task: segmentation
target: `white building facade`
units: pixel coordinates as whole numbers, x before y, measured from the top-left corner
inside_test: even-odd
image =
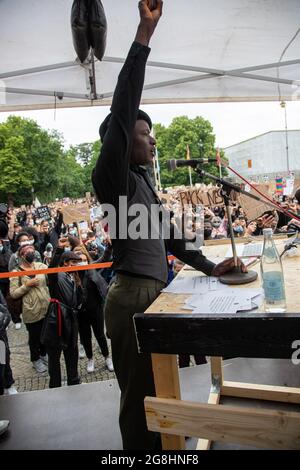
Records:
[[[300,176],[300,130],[292,130],[288,131],[272,131],[252,138],[228,147],[224,149],[226,157],[229,159],[229,165],[243,176],[259,182],[278,176],[285,176],[292,172],[298,177]],[[232,176],[231,172],[228,173]]]

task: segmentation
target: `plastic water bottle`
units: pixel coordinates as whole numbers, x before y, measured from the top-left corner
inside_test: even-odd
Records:
[[[264,238],[264,244],[261,262],[261,276],[265,299],[264,303],[266,312],[276,313],[285,312],[286,310],[286,303],[284,283],[284,279],[281,260],[272,237],[273,233],[272,228],[267,228],[263,230]]]

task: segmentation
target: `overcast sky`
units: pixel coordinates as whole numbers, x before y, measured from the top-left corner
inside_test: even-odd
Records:
[[[245,103],[177,104],[142,106],[145,111],[149,113],[154,123],[170,124],[173,118],[177,116],[186,115],[190,118],[201,116],[210,121],[213,127],[216,138],[216,145],[223,148],[263,133],[273,130],[280,130],[285,129],[285,120],[284,111],[278,102],[270,103]],[[109,111],[108,107],[93,107],[95,108],[60,109],[56,110],[56,118],[53,110],[32,111],[15,113],[21,116],[34,119],[44,128],[51,129],[56,129],[63,134],[66,146],[97,140],[99,125]],[[300,129],[300,101],[292,101],[287,103],[287,114],[288,130]],[[10,113],[0,113],[0,122],[5,121]]]

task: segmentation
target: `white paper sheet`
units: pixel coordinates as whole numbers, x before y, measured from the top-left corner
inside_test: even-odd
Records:
[[[230,288],[229,290],[210,292],[204,295],[194,295],[188,298],[184,306],[185,309],[194,311],[192,313],[205,313],[210,314],[235,313],[238,311],[249,311],[260,306],[263,299],[263,294],[261,289],[234,289]]]
[[[162,291],[165,292],[177,294],[205,294],[208,292],[220,290],[224,290],[228,289],[228,285],[221,284],[217,277],[213,277],[197,275],[193,276],[185,276],[179,275]]]

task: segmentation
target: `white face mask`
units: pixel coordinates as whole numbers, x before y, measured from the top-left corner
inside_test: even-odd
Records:
[[[28,243],[28,245],[34,245],[34,240],[29,240]]]
[[[78,263],[79,266],[83,266],[88,265],[88,262],[85,262],[83,261]]]
[[[21,242],[20,241],[19,246],[23,247],[22,246],[30,245],[31,243],[30,244],[29,240]]]

